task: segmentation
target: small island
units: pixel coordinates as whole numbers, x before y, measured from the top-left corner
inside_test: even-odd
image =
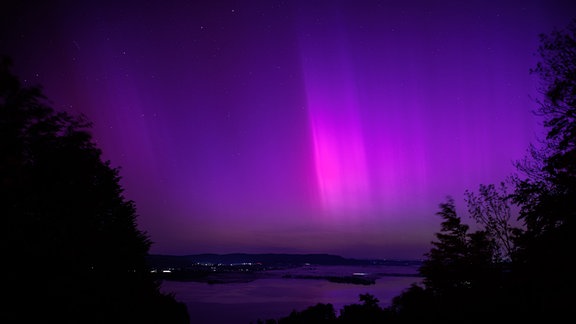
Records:
[[[333,276],[311,275],[292,275],[289,274],[282,276],[282,278],[293,279],[308,279],[321,280],[325,280],[336,283],[342,283],[364,285],[372,285],[376,283],[376,279],[375,278],[358,275],[344,276]]]

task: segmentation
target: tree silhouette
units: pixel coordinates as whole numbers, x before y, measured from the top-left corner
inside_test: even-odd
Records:
[[[417,323],[432,322],[431,320],[435,319],[437,315],[437,303],[431,290],[430,289],[426,289],[420,285],[413,283],[410,287],[406,289],[400,294],[392,299],[392,304],[383,310],[387,313],[388,318],[391,323]]]
[[[363,304],[357,304],[345,305],[341,311],[338,320],[343,323],[363,323],[367,324],[372,323],[381,323],[386,320],[384,310],[378,305],[379,301],[376,297],[368,293],[364,294],[360,294],[359,299]]]
[[[523,177],[516,177],[516,188],[513,199],[521,206],[520,217],[526,225],[526,231],[522,238],[522,248],[518,254],[518,280],[524,287],[530,287],[525,293],[530,299],[529,309],[541,312],[568,312],[574,315],[573,296],[575,285],[574,274],[571,258],[576,241],[575,219],[576,215],[576,18],[564,29],[541,35],[541,44],[538,50],[540,61],[532,72],[538,75],[541,81],[541,91],[544,99],[538,101],[539,106],[536,112],[544,118],[544,126],[547,131],[546,138],[542,140],[540,147],[531,146],[529,159],[517,164],[519,171],[523,172]]]
[[[309,307],[301,311],[292,311],[290,315],[287,317],[282,318],[278,320],[278,324],[309,324],[316,323],[320,324],[335,323],[336,319],[337,319],[334,308],[332,304],[327,304],[320,303]]]
[[[419,272],[424,276],[424,285],[426,289],[437,301],[436,305],[439,316],[451,316],[455,314],[464,314],[468,315],[479,313],[486,305],[485,297],[494,293],[499,284],[498,276],[499,270],[493,262],[498,252],[497,244],[494,239],[489,236],[487,231],[477,231],[469,233],[469,226],[463,223],[457,214],[453,198],[448,197],[447,201],[440,204],[440,210],[437,214],[443,219],[440,232],[436,234],[437,240],[432,242],[433,248],[428,252]]]
[[[506,184],[502,181],[498,187],[492,184],[479,186],[478,194],[468,190],[465,191],[466,198],[466,202],[468,206],[468,211],[471,216],[477,223],[482,225],[490,237],[494,239],[498,246],[497,252],[494,256],[494,262],[510,261],[516,251],[516,244],[518,237],[522,233],[522,229],[512,225],[513,218],[511,208],[512,200],[511,196],[508,192]]]
[[[441,225],[441,232],[436,233],[437,241],[432,242],[433,248],[426,255],[427,259],[422,266],[420,271],[425,277],[425,285],[432,290],[439,293],[467,285],[467,280],[463,276],[465,271],[468,248],[467,238],[469,226],[462,223],[456,213],[455,204],[453,198],[449,197],[445,203],[440,204],[440,211],[436,214],[443,218]]]
[[[162,323],[187,322],[185,307],[174,300],[173,296],[159,293],[158,283],[154,281],[147,270],[145,257],[151,245],[149,236],[137,228],[135,203],[124,198],[118,169],[111,167],[110,161],[102,161],[101,150],[94,144],[89,130],[92,124],[84,117],[56,111],[49,106],[39,87],[25,86],[10,72],[11,62],[5,57],[0,64],[0,212],[2,216],[2,231],[6,277],[10,280],[8,310],[3,315],[19,322],[100,323]]]

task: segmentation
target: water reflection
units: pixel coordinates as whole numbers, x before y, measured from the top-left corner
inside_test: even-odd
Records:
[[[412,283],[419,282],[422,278],[410,276],[381,276],[394,270],[398,273],[415,274],[415,268],[392,267],[395,269],[382,268],[357,270],[344,267],[327,267],[323,269],[314,268],[315,273],[329,275],[336,273],[342,274],[356,272],[380,273],[374,285],[361,285],[336,283],[325,280],[283,278],[279,275],[243,283],[211,284],[196,282],[188,282],[166,281],[162,282],[162,291],[174,293],[177,299],[187,304],[193,323],[246,323],[256,323],[257,319],[281,318],[288,315],[293,310],[301,310],[318,303],[331,303],[338,312],[346,304],[357,303],[359,294],[370,293],[380,300],[380,305],[384,307],[390,304],[391,300]],[[294,275],[298,274],[307,273],[308,269],[293,269],[290,273]]]

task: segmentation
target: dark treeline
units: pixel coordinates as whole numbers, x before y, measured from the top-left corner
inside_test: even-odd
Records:
[[[10,71],[11,61],[5,57],[0,63],[0,214],[2,222],[3,293],[0,323],[190,323],[185,305],[176,301],[173,296],[161,293],[158,282],[151,277],[145,261],[151,242],[147,234],[137,229],[135,203],[124,198],[118,170],[101,159],[101,151],[94,143],[89,132],[90,123],[83,118],[53,110],[47,103],[39,87],[23,85]]]
[[[532,145],[526,158],[516,163],[518,172],[499,184],[480,185],[478,191],[464,192],[469,213],[481,228],[473,233],[457,214],[454,200],[450,197],[440,205],[437,215],[442,218],[441,227],[419,270],[424,279],[421,285],[413,285],[394,298],[390,306],[383,308],[378,305],[378,300],[370,295],[360,295],[360,304],[346,305],[338,314],[331,304],[318,304],[301,311],[295,311],[283,318],[265,320],[257,323],[378,323],[471,322],[486,323],[504,320],[556,322],[557,317],[562,322],[573,318],[576,313],[574,255],[576,232],[574,226],[576,211],[576,19],[564,29],[541,35],[541,44],[538,50],[540,61],[531,72],[539,76],[543,99],[537,101],[536,114],[542,117],[547,136],[537,145]],[[512,210],[519,210],[518,216],[513,216]]]

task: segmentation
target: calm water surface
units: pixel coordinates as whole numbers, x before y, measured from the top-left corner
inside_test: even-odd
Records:
[[[322,267],[293,269],[283,272],[277,272],[278,277],[258,279],[252,282],[242,283],[212,284],[193,282],[164,281],[161,286],[162,291],[174,293],[176,298],[187,305],[191,318],[191,323],[198,324],[230,324],[235,323],[244,324],[255,323],[259,319],[278,319],[289,315],[292,310],[301,310],[319,303],[331,303],[337,312],[345,305],[359,302],[359,294],[370,293],[379,299],[381,307],[387,306],[395,296],[415,282],[419,282],[422,278],[406,276],[383,276],[382,273],[415,273],[415,267],[382,267],[358,268],[346,267]],[[327,275],[342,274],[351,274],[355,272],[362,272],[379,277],[374,285],[359,285],[339,283],[333,283],[326,280],[302,279],[294,279],[282,278],[282,274],[289,273],[294,275],[309,274],[323,274]]]

